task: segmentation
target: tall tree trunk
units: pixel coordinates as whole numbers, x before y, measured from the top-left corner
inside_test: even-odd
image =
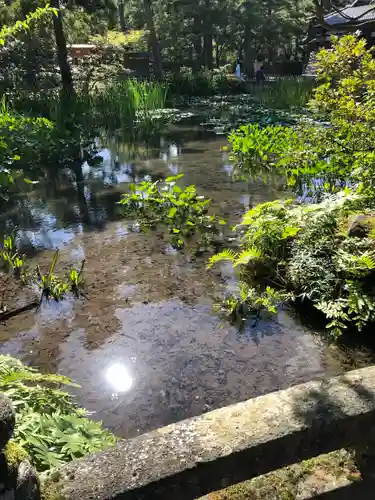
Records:
[[[162,61],[159,41],[156,32],[153,14],[152,4],[152,0],[144,0],[145,11],[146,15],[147,23],[147,27],[149,31],[150,42],[153,60],[153,69],[155,78],[159,80],[163,79],[163,74]]]
[[[205,67],[208,69],[212,70],[213,68],[213,38],[212,33],[205,33],[204,36],[204,47]],[[211,26],[207,28],[211,30]]]
[[[219,44],[218,37],[216,37],[215,40],[215,58],[216,68],[220,68],[220,61],[221,51],[221,47]]]
[[[71,69],[68,60],[66,41],[63,26],[62,19],[62,15],[60,7],[60,0],[52,0],[51,5],[58,10],[57,16],[53,16],[53,23],[56,42],[58,59],[58,62],[60,70],[63,94],[66,96],[71,96],[74,94],[73,81]]]
[[[205,0],[204,20],[203,24],[204,28],[203,33],[203,42],[204,64],[206,68],[212,70],[213,68],[213,36],[212,13],[210,4],[210,0]]]
[[[124,10],[125,6],[124,0],[120,0],[118,5],[119,19],[121,31],[124,32],[126,31],[126,27]]]
[[[199,72],[201,68],[202,64],[202,41],[201,30],[202,32],[201,25],[202,23],[199,17],[194,18],[193,30],[194,36],[193,42],[195,57],[194,56],[193,72]]]

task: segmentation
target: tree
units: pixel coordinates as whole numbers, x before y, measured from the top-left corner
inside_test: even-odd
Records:
[[[161,54],[159,42],[155,27],[153,7],[152,0],[144,0],[144,6],[146,17],[146,22],[149,33],[151,50],[152,50],[153,63],[153,67],[154,75],[156,79],[162,79],[163,75],[163,71]]]
[[[71,69],[68,60],[66,41],[63,26],[61,8],[60,4],[60,0],[52,0],[52,7],[57,11],[57,15],[53,19],[54,31],[57,49],[58,62],[60,70],[63,94],[66,96],[72,96],[74,93],[73,81]]]

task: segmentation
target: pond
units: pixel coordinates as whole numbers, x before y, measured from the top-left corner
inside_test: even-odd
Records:
[[[199,125],[173,125],[159,138],[157,146],[136,148],[120,141],[109,142],[101,154],[103,162],[91,168],[87,163],[82,166],[84,182],[77,186],[70,171],[63,171],[37,186],[25,197],[15,199],[11,210],[1,215],[1,231],[17,230],[18,244],[43,266],[47,265],[55,248],[60,248],[59,270],[64,270],[86,258],[87,299],[67,300],[42,306],[39,311],[27,312],[12,318],[0,327],[0,352],[13,355],[46,371],[60,372],[72,378],[82,386],[75,391],[78,403],[90,411],[118,436],[130,437],[157,427],[219,407],[315,378],[329,376],[373,362],[372,353],[361,346],[343,349],[328,345],[289,312],[283,310],[273,318],[263,318],[255,325],[249,321],[241,330],[225,322],[212,311],[213,298],[232,286],[234,277],[226,266],[212,271],[205,270],[208,256],[194,257],[179,253],[169,246],[162,232],[130,233],[121,217],[121,207],[116,204],[127,183],[143,179],[156,179],[183,172],[182,183],[196,185],[199,192],[214,200],[214,211],[236,224],[248,206],[283,196],[275,187],[231,181],[232,165],[222,148],[226,143],[225,138],[209,133]],[[11,292],[18,304],[28,299],[27,293],[16,289]]]

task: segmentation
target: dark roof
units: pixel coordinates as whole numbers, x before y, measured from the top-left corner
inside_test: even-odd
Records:
[[[340,10],[342,12],[335,12],[328,15],[324,18],[326,24],[331,25],[354,24],[360,24],[368,22],[375,21],[375,3],[368,3],[368,5],[354,6],[350,6]]]

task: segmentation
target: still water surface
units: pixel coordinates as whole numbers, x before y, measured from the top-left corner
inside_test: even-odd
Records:
[[[231,181],[232,166],[222,149],[225,139],[205,133],[200,128],[175,127],[161,139],[158,147],[135,148],[123,143],[110,143],[101,153],[104,162],[94,167],[83,164],[84,183],[78,186],[69,170],[39,186],[27,197],[15,200],[12,210],[0,217],[2,232],[17,228],[18,243],[43,265],[47,265],[55,247],[60,249],[59,270],[64,270],[85,258],[88,300],[66,300],[13,318],[0,327],[0,352],[16,356],[45,370],[62,372],[81,384],[82,388],[75,391],[79,404],[91,411],[119,436],[128,437],[215,408],[315,378],[328,376],[372,362],[372,354],[362,347],[342,350],[327,345],[285,310],[272,319],[263,319],[255,326],[249,322],[241,332],[212,313],[212,298],[229,288],[235,279],[227,266],[209,272],[205,270],[206,257],[195,259],[172,250],[161,232],[142,234],[129,232],[121,218],[121,208],[116,204],[127,183],[145,179],[155,179],[183,172],[182,184],[195,183],[201,193],[213,199],[215,211],[236,223],[247,208],[259,202],[274,199],[281,195],[275,188]],[[21,295],[17,300],[28,300]]]

